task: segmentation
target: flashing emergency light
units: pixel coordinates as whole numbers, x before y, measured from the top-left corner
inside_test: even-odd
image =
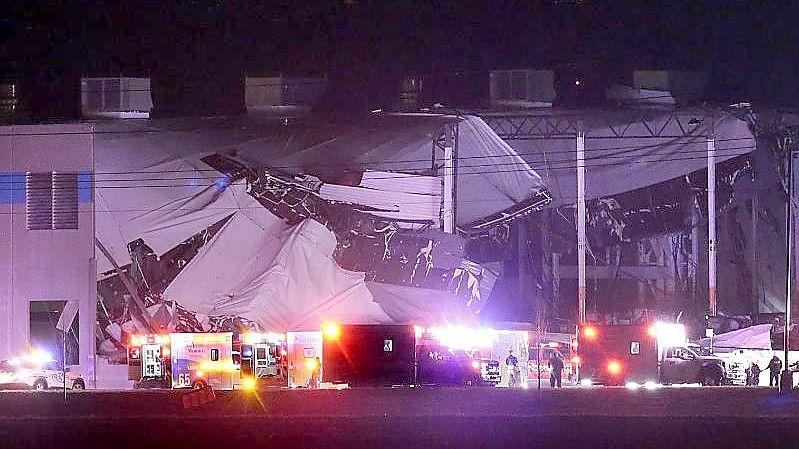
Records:
[[[669,346],[676,346],[686,343],[687,337],[684,325],[676,323],[670,323],[658,322],[654,324],[658,344],[664,347]]]
[[[644,384],[644,388],[648,390],[654,390],[658,388],[659,388],[659,384],[653,381],[646,381]]]
[[[168,346],[164,346],[161,350],[161,355],[165,357],[168,357],[170,354],[170,350]]]
[[[32,349],[30,353],[25,356],[25,360],[36,365],[42,365],[54,360],[51,355],[47,352],[43,350],[39,349]]]
[[[466,350],[484,347],[489,347],[493,344],[497,337],[498,331],[488,328],[475,329],[462,327],[452,326],[454,327],[430,328],[430,332],[437,338],[441,345],[455,350],[459,349]]]
[[[260,333],[259,333],[248,332],[244,334],[244,338],[243,339],[245,344],[249,344],[250,345],[260,343],[262,339],[262,337]]]
[[[481,368],[481,364],[480,361],[476,360],[473,360],[472,362],[472,366],[475,370],[479,370]]]
[[[205,377],[205,373],[201,370],[196,370],[195,373],[195,377],[199,379]]]
[[[634,382],[629,382],[625,384],[626,388],[631,390],[635,390],[639,389],[640,385],[638,383]]]
[[[616,361],[610,361],[607,366],[607,369],[610,374],[616,375],[620,373],[622,369],[622,367],[620,363]]]
[[[581,360],[579,356],[575,356],[571,358],[571,360],[572,364],[577,365],[579,365]]]
[[[583,335],[587,338],[592,339],[596,338],[597,334],[597,332],[595,328],[591,327],[586,327],[583,331]]]
[[[239,368],[236,364],[228,362],[214,361],[205,361],[200,364],[199,369],[203,371],[210,372],[230,372],[238,370]]]
[[[327,323],[323,325],[323,332],[326,338],[331,339],[338,339],[340,335],[341,331],[340,326],[335,323]]]
[[[282,342],[286,340],[285,335],[286,334],[270,332],[264,337],[269,343],[278,343]]]
[[[133,346],[138,346],[141,344],[140,339],[141,338],[137,335],[133,334],[130,338],[130,345]]]
[[[256,382],[254,378],[250,377],[246,377],[243,381],[243,387],[248,390],[254,390],[256,385]]]
[[[650,337],[656,338],[658,335],[658,330],[656,325],[653,325],[648,328],[647,332]]]
[[[312,358],[308,358],[305,362],[305,364],[307,368],[312,370],[316,368],[316,360]]]

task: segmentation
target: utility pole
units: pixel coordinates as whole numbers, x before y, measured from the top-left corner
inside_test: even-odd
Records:
[[[708,315],[714,318],[717,314],[716,258],[716,171],[715,140],[714,136],[710,136],[707,140],[707,179],[708,185],[707,189],[708,195],[707,201],[708,215],[708,303]]]
[[[443,182],[444,186],[443,207],[443,231],[454,235],[456,227],[457,209],[456,211],[457,197],[457,166],[458,150],[457,146],[458,142],[458,123],[446,125],[444,133],[444,178]]]
[[[578,324],[583,324],[586,319],[586,213],[585,190],[585,134],[582,132],[578,132],[576,142],[577,192],[577,239],[578,261]]]

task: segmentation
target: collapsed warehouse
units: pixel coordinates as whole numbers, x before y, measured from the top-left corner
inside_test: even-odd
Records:
[[[121,362],[124,334],[155,329],[203,331],[254,329],[287,330],[317,328],[322,320],[333,319],[345,323],[489,323],[497,320],[535,322],[547,330],[568,331],[576,323],[577,281],[574,136],[582,129],[586,140],[587,256],[587,310],[592,321],[631,322],[653,313],[700,324],[707,312],[707,139],[714,136],[717,176],[719,317],[712,323],[719,331],[734,329],[784,310],[784,256],[775,241],[784,241],[784,166],[780,164],[792,132],[783,122],[742,110],[652,110],[492,113],[478,117],[453,114],[374,114],[358,124],[304,123],[266,123],[261,119],[182,119],[98,123],[95,137],[98,268],[98,351]],[[455,229],[446,229],[447,172],[457,179],[453,193]],[[447,167],[447,147],[457,151],[453,167]]]
[[[95,144],[97,171],[95,182],[97,221],[99,325],[103,337],[98,347],[101,354],[120,357],[124,334],[154,330],[211,331],[249,328],[279,331],[318,329],[323,320],[363,324],[427,322],[473,322],[489,298],[500,269],[468,259],[469,236],[485,235],[547,205],[552,200],[538,174],[478,117],[435,114],[379,114],[357,126],[320,124],[292,127],[243,118],[235,119],[98,123]],[[518,168],[511,173],[482,172],[458,177],[444,156],[452,150],[465,160],[486,160]]]

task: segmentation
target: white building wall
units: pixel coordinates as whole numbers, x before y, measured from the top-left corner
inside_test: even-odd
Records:
[[[93,169],[93,130],[90,124],[71,124],[67,125],[32,125],[0,127],[0,179],[7,182],[0,185],[0,284],[0,359],[16,356],[27,351],[29,342],[29,301],[79,300],[80,365],[75,368],[86,377],[87,386],[93,386],[95,352],[96,290],[94,252],[94,220],[91,184]],[[25,172],[79,172],[78,230],[28,230],[26,226],[25,189]]]

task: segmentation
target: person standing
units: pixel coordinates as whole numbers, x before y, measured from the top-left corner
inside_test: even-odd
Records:
[[[508,385],[509,389],[518,386],[519,380],[518,359],[513,355],[513,350],[509,350],[509,354],[505,361],[507,370],[509,375]]]
[[[747,370],[748,374],[747,385],[752,386],[759,386],[759,381],[761,370],[759,366],[756,362],[752,362],[749,369]]]
[[[782,361],[775,355],[771,360],[768,366],[770,373],[770,379],[769,386],[779,387],[780,376],[780,372],[782,368]]]
[[[556,386],[561,389],[562,385],[562,372],[564,368],[564,363],[560,352],[555,351],[551,357],[549,361],[549,365],[551,372],[550,384],[553,388]]]
[[[308,388],[315,388],[313,389],[319,388],[320,376],[321,366],[321,362],[319,356],[312,360],[313,365],[310,376],[308,384]]]

